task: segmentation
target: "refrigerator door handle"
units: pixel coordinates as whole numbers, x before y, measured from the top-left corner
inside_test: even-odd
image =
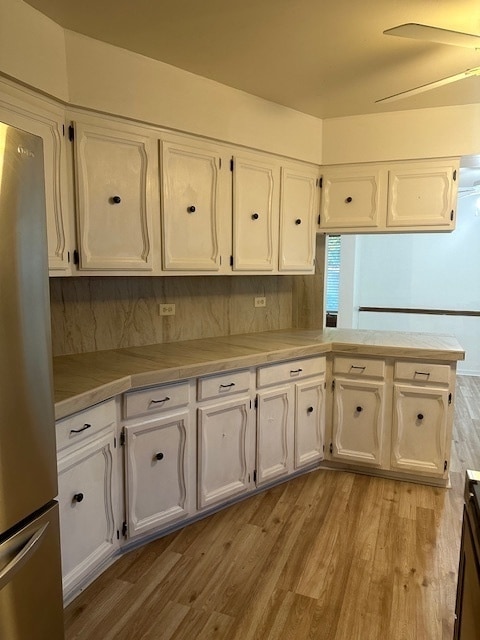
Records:
[[[8,584],[16,573],[29,559],[36,551],[44,535],[49,523],[47,522],[32,535],[21,549],[15,556],[4,568],[0,570],[0,590]],[[0,545],[0,558],[10,551],[7,546],[11,546],[11,540],[9,540]]]

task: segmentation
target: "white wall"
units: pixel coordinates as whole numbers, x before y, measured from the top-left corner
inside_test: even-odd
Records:
[[[351,326],[366,329],[384,329],[454,334],[466,352],[466,361],[459,364],[459,372],[480,375],[480,318],[447,316],[358,312],[360,306],[466,310],[480,311],[480,216],[475,215],[475,197],[459,200],[457,215],[457,229],[452,233],[372,235],[356,236],[354,261],[348,242],[342,246],[341,285],[354,292],[351,296],[342,297],[339,316],[344,327],[351,317]],[[354,287],[350,283],[353,274]]]
[[[65,47],[64,29],[30,6],[19,0],[0,0],[0,72],[14,78],[64,101],[68,100],[68,92]]]
[[[480,104],[432,108],[348,117],[324,119],[323,140],[323,164],[335,164],[389,160],[470,155],[480,153]]]
[[[321,120],[157,61],[72,32],[65,31],[70,99],[73,104],[133,118],[143,121],[252,147],[316,163],[321,163],[322,127]]]

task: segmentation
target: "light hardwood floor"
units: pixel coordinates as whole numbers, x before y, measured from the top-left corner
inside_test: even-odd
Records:
[[[448,490],[342,472],[322,470],[307,474],[249,499],[124,556],[89,587],[65,610],[66,640],[250,640],[452,640],[460,538],[465,468],[480,468],[480,378],[458,377],[451,471],[452,488]]]

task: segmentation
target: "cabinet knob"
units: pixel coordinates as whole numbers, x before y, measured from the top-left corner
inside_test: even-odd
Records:
[[[117,204],[121,203],[121,197],[117,195],[113,196],[112,195],[111,201],[113,204]]]
[[[417,414],[417,419],[420,421],[424,419],[424,415],[422,413],[418,413],[420,414]]]
[[[314,409],[313,406],[309,406],[307,409],[307,413],[309,414],[313,413]]]
[[[349,196],[345,199],[345,203],[351,203],[353,200],[354,199],[350,196]]]
[[[76,502],[78,503],[82,502],[84,498],[84,494],[82,493],[76,493],[78,494],[74,494],[72,498],[72,502]]]
[[[295,224],[298,225],[300,225],[302,221],[301,222],[301,218],[300,220],[299,218],[295,220]]]
[[[193,205],[187,207],[187,211],[190,213],[194,213],[196,211],[196,207]]]
[[[361,406],[357,406],[356,408],[356,412],[361,413],[363,411],[363,407]]]
[[[259,214],[257,213],[253,213],[251,217],[253,220],[257,220],[259,218]]]
[[[155,454],[155,459],[160,461],[161,460],[164,458],[164,454],[162,452],[158,452],[160,453]]]

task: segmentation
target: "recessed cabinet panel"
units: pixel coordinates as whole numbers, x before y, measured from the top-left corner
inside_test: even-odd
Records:
[[[263,391],[258,394],[257,423],[257,482],[258,486],[275,479],[287,475],[293,471],[293,429],[294,391],[293,386],[289,385],[268,391]]]
[[[295,385],[295,461],[295,470],[324,459],[325,408],[325,375],[305,382],[300,382]]]
[[[162,209],[163,231],[163,265],[165,270],[194,270],[219,271],[221,263],[220,245],[221,225],[230,212],[222,208],[220,185],[220,154],[212,150],[162,141],[161,145],[162,161]]]
[[[101,128],[79,122],[76,126],[75,152],[77,187],[77,209],[80,240],[80,268],[95,270],[152,270],[152,218],[150,193],[151,187],[151,162],[154,156],[154,148],[151,138],[116,129]]]
[[[224,501],[229,498],[243,493],[250,489],[251,482],[250,467],[252,418],[253,412],[250,408],[250,398],[245,396],[232,400],[220,402],[198,409],[198,504],[199,508],[210,506]]]
[[[438,162],[413,164],[409,166],[397,165],[389,168],[389,188],[387,214],[387,227],[414,227],[420,225],[424,227],[437,227],[454,228],[454,210],[456,191],[456,183],[453,179],[453,174],[457,171],[456,167],[449,164],[439,164]]]
[[[298,271],[305,272],[314,269],[315,245],[315,227],[318,214],[318,198],[319,194],[318,179],[318,172],[303,170],[287,167],[282,167],[281,174],[280,219],[279,270],[284,271]]]
[[[113,432],[59,458],[58,464],[58,474],[62,567],[64,594],[67,595],[70,589],[96,568],[100,561],[111,554],[117,543],[113,501],[116,489],[113,461]]]
[[[233,270],[273,271],[278,268],[278,246],[279,168],[276,164],[263,161],[255,157],[238,156],[234,158],[233,187]]]
[[[337,379],[335,380],[334,401],[333,432],[333,446],[332,455],[334,459],[362,463],[374,466],[381,466],[382,462],[384,398],[385,382],[375,382],[355,380]]]
[[[189,512],[190,487],[188,485],[188,432],[189,414],[186,410],[155,421],[125,427],[127,448],[126,453],[128,533],[130,538],[186,516]]]
[[[379,225],[382,207],[384,208],[386,194],[383,186],[382,171],[378,166],[373,166],[359,167],[336,167],[326,168],[323,175],[322,199],[320,225],[321,230],[356,228],[374,228]]]
[[[394,407],[392,441],[392,455],[391,464],[393,468],[406,470],[414,472],[424,472],[441,476],[445,475],[447,419],[448,399],[449,389],[429,388],[421,388],[408,385],[394,384]]]

